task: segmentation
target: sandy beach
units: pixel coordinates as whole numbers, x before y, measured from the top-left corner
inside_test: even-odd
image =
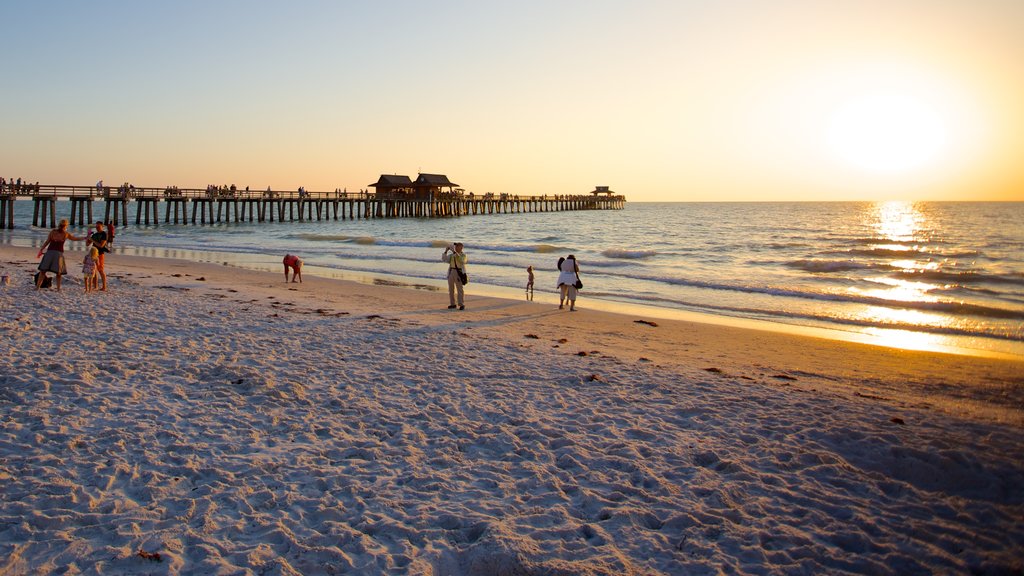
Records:
[[[2,246],[0,267],[13,278],[0,297],[0,574],[425,574],[442,575],[781,574],[1021,574],[1024,543],[1024,361],[917,352],[766,331],[602,312],[582,294],[575,314],[547,304],[477,296],[467,285],[467,311],[447,311],[447,295],[429,287],[361,284],[306,275],[302,284],[285,284],[283,274],[172,260],[110,255],[108,293],[84,294],[79,273],[82,252],[70,251],[63,291],[34,290],[35,249]]]

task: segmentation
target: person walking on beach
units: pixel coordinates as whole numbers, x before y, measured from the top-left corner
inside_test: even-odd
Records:
[[[559,258],[558,267],[560,272],[557,284],[560,291],[560,302],[559,309],[563,309],[567,299],[570,304],[570,311],[576,311],[575,305],[578,288],[582,286],[578,276],[579,268],[574,255],[570,254],[565,258]]]
[[[526,286],[527,299],[532,300],[534,289],[534,284],[535,278],[533,266],[532,265],[527,267],[528,278]]]
[[[292,278],[292,282],[302,283],[302,278],[301,271],[303,262],[297,255],[286,254],[283,260],[284,269],[284,273],[286,280],[286,284],[289,280],[289,270],[293,271]]]
[[[465,310],[464,299],[464,287],[466,275],[466,268],[467,256],[463,252],[463,245],[460,241],[446,247],[441,260],[449,264],[447,280],[448,281],[450,304],[447,309],[455,309],[457,304],[459,310]]]
[[[59,292],[61,286],[62,276],[67,273],[64,255],[64,245],[67,240],[82,241],[85,237],[77,237],[67,231],[69,221],[63,218],[56,229],[52,229],[37,256],[42,258],[38,267],[39,273],[37,274],[36,289],[40,289],[47,277],[47,272],[53,272],[56,277],[56,288]]]
[[[89,238],[87,242],[97,249],[99,255],[96,264],[96,270],[101,281],[100,291],[107,291],[107,280],[105,272],[105,254],[110,251],[107,246],[108,242],[108,237],[102,220],[95,223],[95,231]]]

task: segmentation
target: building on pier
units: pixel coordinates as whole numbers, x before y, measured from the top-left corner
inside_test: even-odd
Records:
[[[417,200],[428,201],[455,196],[455,191],[458,184],[452,183],[446,175],[420,173],[415,181],[404,175],[390,175],[382,174],[376,183],[368,185],[376,189],[376,196],[382,199],[405,200]]]
[[[369,184],[369,188],[374,188],[376,192],[376,196],[382,198],[411,198],[415,192],[415,188],[411,179],[405,175],[390,175],[382,174],[376,183]]]
[[[436,199],[455,197],[455,190],[458,184],[452,183],[446,175],[434,174],[426,174],[420,173],[412,185],[415,187],[417,196],[421,198]]]

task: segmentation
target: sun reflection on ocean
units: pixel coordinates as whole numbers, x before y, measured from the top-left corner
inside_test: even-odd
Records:
[[[864,296],[906,302],[935,302],[939,299],[927,293],[935,287],[935,285],[922,282],[911,281],[878,276],[866,280],[882,285],[882,287],[867,289],[851,288],[851,291]]]
[[[873,204],[865,213],[865,225],[871,230],[874,249],[894,252],[893,260],[883,263],[889,270],[907,272],[938,271],[942,263],[925,258],[920,260],[912,259],[915,254],[926,255],[929,251],[927,233],[929,226],[928,218],[916,203],[893,201]],[[891,302],[937,302],[941,300],[929,293],[939,286],[926,282],[894,278],[884,274],[865,279],[878,286],[874,288],[850,287],[849,291],[863,297],[875,298]],[[944,315],[920,310],[887,306],[866,305],[857,314],[858,319],[873,324],[914,325],[941,328],[950,326],[952,320]],[[868,328],[865,332],[873,337],[875,342],[883,345],[916,350],[933,350],[941,347],[946,339],[940,335],[900,330]]]
[[[910,324],[920,326],[942,326],[947,324],[942,316],[921,310],[899,309],[877,306],[866,306],[859,314],[859,318],[868,320],[876,324]]]
[[[918,208],[916,203],[900,201],[889,201],[875,204],[873,217],[875,220],[874,227],[879,238],[897,242],[905,242],[916,241],[918,232],[923,229],[926,222],[926,217]]]
[[[908,271],[931,270],[938,270],[940,266],[939,262],[929,261],[924,262],[911,260],[896,260],[890,263],[891,267]]]
[[[949,338],[943,335],[909,331],[873,328],[865,329],[865,333],[872,337],[871,343],[877,345],[908,350],[927,351],[940,351],[948,349],[950,345]]]

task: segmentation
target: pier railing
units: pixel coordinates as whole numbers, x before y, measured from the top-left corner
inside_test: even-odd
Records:
[[[625,196],[609,194],[546,195],[476,194],[453,190],[438,190],[403,192],[272,190],[255,190],[226,187],[192,188],[165,187],[159,188],[126,186],[114,187],[26,184],[8,184],[0,188],[0,228],[14,228],[14,200],[31,198],[34,203],[32,226],[56,226],[56,201],[65,200],[71,202],[70,224],[87,224],[93,222],[93,203],[104,202],[104,220],[128,225],[128,203],[135,204],[135,225],[160,224],[159,206],[165,207],[163,223],[208,223],[253,221],[260,222],[415,217],[448,217],[470,215],[624,208]]]

